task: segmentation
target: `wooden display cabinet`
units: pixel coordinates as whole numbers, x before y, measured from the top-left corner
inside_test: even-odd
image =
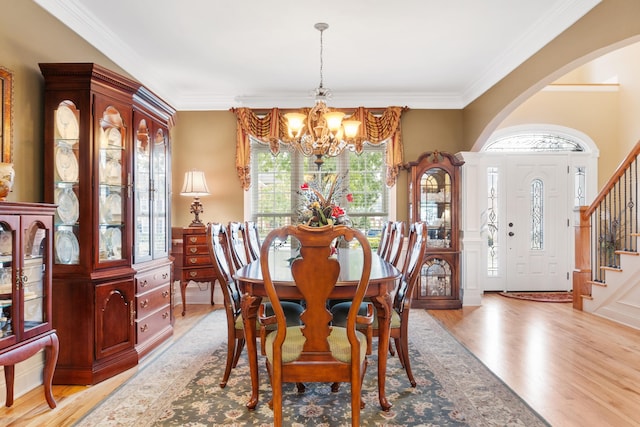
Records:
[[[0,365],[4,366],[7,393],[6,398],[6,406],[13,406],[14,365],[28,358],[45,348],[45,362],[43,378],[45,397],[50,407],[54,408],[56,404],[51,392],[52,379],[59,351],[59,344],[56,332],[52,326],[52,231],[55,206],[45,204],[0,202]]]
[[[172,334],[172,321],[154,322],[152,328],[145,319],[152,313],[138,309],[138,303],[147,297],[137,283],[153,277],[165,282],[155,284],[165,290],[170,288],[171,259],[168,254],[169,218],[168,200],[170,168],[168,129],[175,111],[138,83],[92,63],[65,63],[61,64],[39,64],[45,80],[45,139],[44,186],[45,200],[58,205],[54,222],[53,323],[58,331],[61,349],[54,380],[58,384],[94,384],[136,365],[139,359]],[[169,299],[154,299],[154,311],[171,313]],[[139,333],[144,324],[150,333]]]
[[[460,168],[464,162],[449,153],[435,151],[422,153],[416,161],[405,164],[405,168],[409,171],[409,222],[422,221],[426,224],[428,232],[427,247],[422,262],[421,273],[412,303],[413,307],[433,309],[453,309],[462,307],[462,298],[460,286],[460,240],[459,236],[460,222]]]

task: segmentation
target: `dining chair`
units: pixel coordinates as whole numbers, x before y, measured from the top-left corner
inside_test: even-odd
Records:
[[[244,240],[243,241],[244,231],[244,223],[236,221],[230,221],[227,226],[227,233],[230,251],[229,251],[234,272],[248,263]]]
[[[258,259],[260,254],[260,248],[261,246],[259,234],[259,230],[257,224],[253,221],[245,221],[244,230],[244,240],[247,256],[248,261],[250,262]]]
[[[231,371],[237,364],[245,344],[245,339],[243,321],[241,314],[241,292],[231,270],[232,263],[230,253],[230,249],[226,227],[220,223],[208,223],[207,228],[207,242],[218,281],[222,291],[227,323],[227,354],[225,370],[220,385],[221,389],[225,387],[230,376]],[[282,304],[288,318],[292,323],[297,323],[303,308],[300,304],[287,302]],[[260,330],[261,326],[257,321],[255,329]],[[271,313],[271,308],[268,304],[266,312]]]
[[[408,236],[408,249],[402,269],[402,277],[395,292],[390,327],[390,337],[394,340],[395,348],[402,366],[405,370],[412,387],[416,387],[416,382],[411,369],[408,346],[408,328],[410,308],[416,284],[419,279],[423,256],[426,250],[427,228],[424,222],[416,222],[410,225]],[[334,324],[339,326],[345,323],[347,315],[351,307],[351,302],[343,302],[335,305],[331,308]],[[371,330],[371,336],[377,337],[379,333],[377,315],[374,314],[373,326],[364,325],[358,328],[365,330]],[[359,311],[361,315],[365,313],[365,304],[361,305]],[[390,345],[390,352],[394,354],[392,350]]]
[[[396,221],[392,223],[391,228],[389,239],[388,247],[385,259],[390,263],[400,269],[400,263],[404,240],[404,221]]]
[[[348,241],[357,240],[363,253],[363,266],[353,300],[355,308],[362,302],[366,291],[371,270],[372,255],[369,243],[362,232],[343,225],[320,227],[300,225],[279,228],[269,232],[261,247],[260,262],[265,289],[273,306],[274,316],[259,317],[265,325],[277,324],[276,330],[268,333],[265,338],[266,360],[273,395],[271,403],[274,413],[274,426],[281,426],[283,422],[283,382],[350,382],[351,388],[352,426],[360,425],[361,393],[362,382],[367,364],[367,336],[356,329],[356,320],[364,321],[363,316],[358,316],[357,309],[349,311],[344,327],[336,327],[331,325],[331,314],[326,305],[327,300],[336,285],[340,272],[340,263],[332,255],[332,241],[341,236]],[[287,326],[283,309],[279,303],[283,288],[274,286],[269,266],[270,248],[275,240],[285,240],[289,237],[295,237],[300,244],[300,256],[292,261],[291,271],[294,282],[304,300],[305,308],[300,318],[302,326]],[[372,323],[374,319],[370,315],[367,320]]]

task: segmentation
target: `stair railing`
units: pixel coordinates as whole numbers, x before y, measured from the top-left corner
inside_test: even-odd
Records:
[[[618,269],[620,264],[620,253],[626,251],[637,252],[637,244],[635,235],[639,229],[638,206],[640,192],[638,175],[639,169],[640,142],[638,142],[600,192],[591,205],[578,207],[579,218],[576,225],[575,242],[575,268],[573,276],[573,307],[582,310],[582,296],[591,296],[591,287],[594,283],[604,283],[604,274],[607,269]]]

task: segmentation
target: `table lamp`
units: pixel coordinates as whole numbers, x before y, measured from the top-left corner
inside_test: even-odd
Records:
[[[190,225],[190,227],[203,227],[205,226],[199,218],[199,214],[203,212],[203,207],[200,201],[200,196],[209,195],[209,190],[206,183],[204,172],[193,170],[185,173],[183,188],[180,194],[183,196],[193,196],[194,200],[191,204],[190,212],[194,214],[195,218]]]

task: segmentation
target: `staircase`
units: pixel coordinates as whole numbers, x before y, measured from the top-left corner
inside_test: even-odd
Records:
[[[583,303],[583,310],[640,330],[640,252],[634,251],[616,251],[620,258],[620,267],[603,267],[605,282],[595,281],[590,281],[591,289],[591,295],[582,295]]]
[[[640,163],[638,159],[640,148],[640,141],[629,154],[590,206],[579,207],[576,229],[575,253],[576,257],[573,278],[573,308],[586,311],[640,330],[640,253],[638,249],[640,234],[640,216],[637,211],[640,206]]]

